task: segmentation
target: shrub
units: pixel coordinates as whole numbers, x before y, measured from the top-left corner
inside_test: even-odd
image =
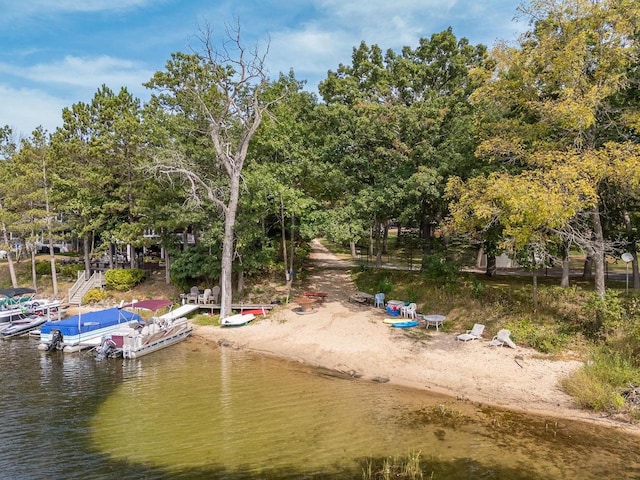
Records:
[[[183,289],[187,289],[191,286],[199,284],[210,284],[220,277],[220,259],[217,251],[212,251],[205,246],[199,245],[174,254],[171,264],[171,280],[173,284]]]
[[[88,291],[83,298],[82,301],[84,304],[88,304],[97,303],[103,301],[107,296],[107,292],[100,288],[93,288]]]
[[[125,291],[129,290],[142,281],[145,275],[144,271],[140,269],[110,269],[105,272],[105,281],[108,287],[120,291]]]
[[[529,319],[525,318],[514,322],[509,322],[504,326],[512,332],[514,340],[522,342],[531,347],[543,353],[553,353],[561,350],[569,343],[569,338],[566,334],[562,334],[558,329],[551,326],[535,324]]]
[[[469,290],[471,297],[477,300],[483,299],[485,292],[485,286],[483,282],[474,277],[471,282],[471,285],[469,286]]]
[[[438,280],[447,283],[456,281],[459,274],[460,266],[457,262],[447,258],[444,254],[436,253],[435,254],[425,255],[422,261],[422,274],[427,278]]]
[[[61,267],[60,270],[60,276],[70,280],[77,280],[77,273],[84,270],[84,264],[69,264]]]
[[[604,338],[619,333],[623,323],[623,310],[617,291],[608,290],[604,299],[595,293],[590,296],[584,308],[585,315],[584,328],[586,333],[596,338]]]
[[[393,284],[389,278],[385,276],[379,281],[378,286],[378,291],[387,295],[393,290]]]
[[[52,272],[51,267],[51,263],[48,261],[38,261],[35,265],[36,274],[39,275],[51,275]]]

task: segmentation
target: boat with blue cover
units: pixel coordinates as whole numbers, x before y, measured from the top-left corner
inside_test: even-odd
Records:
[[[138,314],[117,307],[109,309],[84,313],[58,321],[49,321],[40,327],[40,340],[39,349],[48,351],[59,350],[66,352],[75,352],[85,349],[94,347],[100,344],[103,335],[113,332],[125,326],[129,326],[141,323],[142,319]]]

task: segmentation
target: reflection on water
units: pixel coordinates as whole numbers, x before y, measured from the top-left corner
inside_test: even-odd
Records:
[[[139,381],[124,383],[102,404],[92,424],[94,441],[98,448],[118,460],[137,461],[174,472],[223,468],[225,472],[258,475],[285,471],[316,475],[334,471],[358,471],[364,459],[401,455],[418,450],[426,460],[434,460],[434,471],[449,474],[480,475],[484,478],[610,478],[613,467],[630,474],[640,473],[640,451],[637,439],[628,439],[614,432],[582,425],[488,409],[387,385],[376,385],[321,374],[316,370],[227,349],[208,350],[204,347],[192,346],[171,352],[173,359],[159,356],[140,360],[145,372]]]
[[[95,361],[91,355],[47,354],[37,351],[35,342],[25,339],[0,343],[1,384],[0,477],[10,471],[10,478],[120,478],[129,479],[192,478],[211,479],[360,478],[369,461],[379,468],[385,458],[419,452],[428,478],[456,478],[523,479],[640,478],[640,442],[615,431],[567,421],[524,416],[390,386],[340,378],[316,369],[232,350],[215,348],[192,340],[141,359],[126,361]]]

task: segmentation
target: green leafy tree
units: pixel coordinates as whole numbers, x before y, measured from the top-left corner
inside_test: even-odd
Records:
[[[55,182],[59,194],[57,201],[68,217],[71,231],[83,240],[85,268],[88,275],[91,269],[90,258],[95,248],[95,240],[100,239],[102,249],[108,251],[112,262],[112,245],[116,243],[136,244],[143,236],[137,208],[137,197],[146,179],[140,167],[144,159],[144,146],[140,103],[123,88],[117,95],[104,85],[96,93],[90,104],[81,102],[63,110],[63,124],[52,137],[52,145],[56,156]],[[135,256],[131,255],[131,263],[135,264]]]
[[[17,278],[13,261],[12,245],[9,240],[9,232],[7,226],[13,222],[15,215],[5,207],[7,201],[12,194],[11,190],[10,181],[12,177],[12,167],[13,157],[17,147],[13,137],[12,129],[8,126],[5,126],[0,129],[0,160],[2,167],[0,170],[0,232],[2,236],[0,239],[0,244],[7,253],[7,259],[12,285],[14,288],[18,287]]]
[[[156,91],[151,101],[174,116],[176,129],[170,132],[176,142],[165,144],[156,155],[156,172],[183,178],[190,186],[190,195],[195,203],[211,203],[221,211],[224,223],[221,262],[221,316],[227,316],[231,313],[232,293],[232,272],[236,224],[243,169],[250,142],[259,126],[270,103],[263,101],[263,93],[267,80],[264,64],[264,57],[257,49],[247,50],[240,41],[239,28],[229,34],[229,41],[219,50],[213,43],[209,32],[204,32],[202,53],[191,54],[175,53],[167,63],[165,72],[157,72],[146,85]],[[197,151],[189,151],[194,144],[189,135],[200,144]]]
[[[541,170],[545,179],[558,179],[560,184],[576,182],[584,189],[578,197],[572,188],[566,192],[564,201],[572,204],[577,197],[585,200],[573,218],[566,218],[565,224],[553,227],[566,243],[578,244],[595,262],[595,289],[602,298],[605,293],[604,254],[609,249],[602,218],[607,189],[617,188],[621,170],[634,180],[638,175],[637,147],[627,134],[634,129],[637,114],[622,106],[618,99],[630,86],[630,73],[638,60],[638,31],[640,7],[632,1],[550,0],[535,0],[521,6],[521,12],[531,20],[532,29],[522,35],[518,46],[498,45],[491,54],[496,65],[484,73],[486,83],[474,93],[472,99],[483,114],[478,123],[483,140],[475,152],[477,156],[500,170],[521,176],[513,181],[526,185],[513,200],[521,212],[519,234],[538,233],[545,222],[539,222],[532,210],[542,210],[551,202],[542,194],[535,203],[527,192],[538,191],[529,171]],[[483,181],[468,182],[470,188],[483,187]]]
[[[54,248],[54,242],[55,230],[62,230],[61,224],[54,225],[54,219],[57,215],[52,203],[52,155],[47,134],[41,127],[33,132],[31,137],[22,140],[20,148],[13,158],[12,175],[10,181],[12,192],[6,203],[6,208],[12,209],[18,216],[11,226],[12,231],[20,234],[31,253],[33,285],[37,289],[36,264],[36,251],[39,245],[48,245],[50,260],[50,271],[52,278],[53,295],[58,296],[57,275]]]
[[[474,141],[472,108],[468,99],[475,85],[471,71],[486,61],[486,48],[480,45],[471,47],[466,39],[457,39],[449,28],[427,39],[423,38],[416,48],[404,47],[400,53],[389,50],[384,57],[379,46],[368,47],[365,43],[354,49],[350,66],[340,65],[319,87],[329,109],[328,125],[334,127],[332,133],[338,145],[330,144],[335,159],[339,161],[347,179],[344,183],[345,191],[350,193],[353,203],[359,202],[361,216],[356,222],[369,217],[377,245],[378,264],[381,259],[380,234],[391,217],[408,224],[419,225],[425,253],[430,250],[436,226],[446,213],[447,206],[443,196],[447,179],[451,174],[466,175],[472,172]]]

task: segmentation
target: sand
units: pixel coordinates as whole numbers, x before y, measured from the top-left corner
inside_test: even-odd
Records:
[[[346,270],[337,268],[341,263],[318,242],[314,242],[311,257],[312,267],[306,289],[324,291],[329,294],[325,302],[317,304],[311,314],[299,314],[299,305],[293,302],[278,308],[265,318],[260,318],[246,326],[237,328],[202,326],[196,328],[194,335],[227,347],[247,350],[348,373],[365,381],[388,382],[447,395],[465,402],[474,402],[542,415],[580,420],[623,428],[638,434],[640,428],[609,417],[580,409],[560,387],[559,381],[582,365],[579,361],[553,359],[533,350],[519,347],[515,349],[489,346],[490,338],[466,342],[456,341],[456,333],[437,332],[432,328],[396,329],[382,322],[387,316],[384,310],[349,302],[349,298],[356,290]]]

